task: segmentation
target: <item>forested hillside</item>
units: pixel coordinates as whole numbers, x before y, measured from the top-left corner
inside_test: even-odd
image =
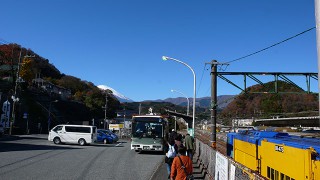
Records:
[[[29,118],[34,118],[33,121],[37,123],[47,124],[48,114],[52,113],[52,118],[56,118],[57,123],[63,123],[79,121],[91,121],[92,118],[100,119],[104,119],[104,111],[101,107],[106,105],[106,95],[108,99],[107,114],[107,118],[112,118],[116,117],[116,111],[120,106],[119,101],[113,96],[111,91],[102,91],[92,83],[72,76],[61,73],[49,60],[42,57],[36,53],[29,49],[24,48],[17,44],[0,45],[0,91],[2,94],[2,99],[0,103],[2,103],[6,100],[12,101],[12,96],[19,97],[20,101],[16,105],[16,125],[19,125],[19,120],[22,121],[22,114],[26,112],[30,114]],[[66,94],[63,99],[61,90],[65,90]],[[51,103],[54,99],[58,103]],[[19,70],[19,76],[16,74]]]
[[[276,116],[281,117],[287,117],[310,116],[314,116],[318,115],[318,96],[315,94],[308,94],[301,89],[295,86],[289,84],[285,82],[279,81],[278,84],[278,89],[280,93],[262,93],[262,90],[265,88],[271,89],[275,82],[270,82],[263,85],[256,85],[248,88],[248,93],[243,93],[239,95],[224,109],[220,115],[221,119],[224,119],[230,122],[231,119],[238,118],[271,118]]]

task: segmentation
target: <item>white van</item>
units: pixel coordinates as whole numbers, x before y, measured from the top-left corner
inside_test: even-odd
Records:
[[[80,125],[71,125],[67,124],[69,125],[58,125],[51,129],[48,136],[48,141],[52,141],[56,144],[65,143],[78,144],[82,146],[87,144],[94,143],[96,140],[97,130],[96,126]]]

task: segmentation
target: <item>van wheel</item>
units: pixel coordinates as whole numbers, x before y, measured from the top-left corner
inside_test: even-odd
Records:
[[[104,139],[103,142],[104,144],[108,144],[109,143],[107,139]]]
[[[84,146],[86,143],[87,142],[83,139],[79,139],[79,141],[78,142],[80,146]]]
[[[53,139],[54,144],[60,144],[61,142],[60,138],[56,137]]]

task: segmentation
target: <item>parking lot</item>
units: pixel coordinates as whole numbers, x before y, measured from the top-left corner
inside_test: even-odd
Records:
[[[159,167],[163,164],[164,155],[151,153],[139,154],[130,150],[130,143],[126,140],[120,139],[118,143],[108,144],[97,143],[87,146],[83,146],[67,144],[57,145],[47,140],[48,135],[43,134],[39,135],[7,136],[3,136],[0,140],[0,175],[1,179],[121,179],[151,179]]]

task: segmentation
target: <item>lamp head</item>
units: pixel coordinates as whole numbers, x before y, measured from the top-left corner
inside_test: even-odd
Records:
[[[168,60],[168,57],[166,56],[162,56],[162,58],[164,61]]]

